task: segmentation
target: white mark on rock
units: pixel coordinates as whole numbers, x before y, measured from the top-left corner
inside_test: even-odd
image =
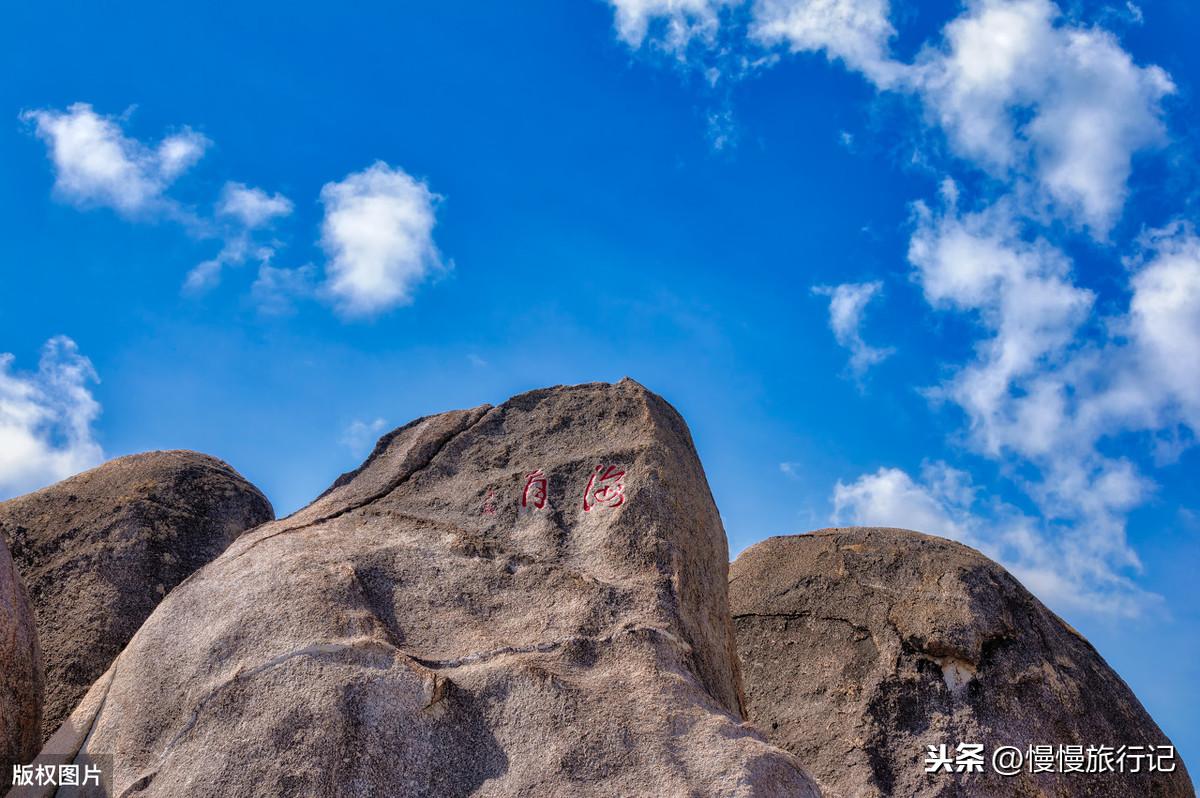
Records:
[[[948,689],[956,696],[962,695],[967,686],[974,678],[976,674],[976,668],[972,663],[953,657],[937,657],[935,659],[942,669],[943,678]]]

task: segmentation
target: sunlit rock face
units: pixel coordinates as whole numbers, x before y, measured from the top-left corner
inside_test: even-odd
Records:
[[[725,534],[684,422],[668,404],[632,381],[527,392],[505,403],[421,418],[383,437],[368,460],[297,514],[242,535],[226,552],[166,597],[51,745],[82,760],[114,754],[113,794],[147,796],[799,796],[817,795],[792,756],[768,743],[744,721],[734,638],[727,602],[728,555]]]
[[[1067,772],[1064,760],[1036,773],[1029,746],[1046,746],[1057,756],[1059,746],[1079,746],[1080,768],[1089,767],[1088,746],[1107,746],[1113,754],[1124,744],[1133,755],[1167,755],[1170,743],[1125,684],[1087,641],[1038,601],[1005,570],[976,551],[952,541],[899,529],[845,528],[766,540],[744,551],[731,566],[730,597],[750,718],[773,742],[796,755],[828,797],[849,798],[880,796],[1194,796],[1189,777],[1180,758],[1154,760],[1174,772],[1149,772],[1150,759],[1126,760],[1124,773]],[[992,755],[1003,745],[1022,752],[1020,771],[1012,775],[997,774]],[[973,772],[956,750],[960,744],[983,745],[982,772]],[[927,748],[944,746],[950,763],[940,767]]]

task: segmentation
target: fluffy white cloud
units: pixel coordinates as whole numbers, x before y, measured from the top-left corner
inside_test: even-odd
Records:
[[[1094,530],[1058,526],[1027,516],[1009,504],[980,501],[980,491],[968,474],[939,462],[924,465],[917,479],[900,469],[882,468],[849,483],[837,482],[833,492],[834,522],[876,526],[896,526],[952,538],[976,548],[1006,566],[1033,592],[1057,610],[1132,617],[1161,602],[1161,597],[1142,591],[1121,569],[1132,564],[1095,538]]]
[[[890,87],[904,76],[905,67],[889,57],[889,40],[896,34],[889,20],[889,3],[885,0],[756,0],[753,5],[750,35],[758,44],[768,47],[784,44],[791,52],[823,52],[831,59],[841,59],[851,70],[860,71],[879,87]]]
[[[1098,237],[1105,237],[1123,209],[1134,153],[1166,143],[1161,100],[1175,89],[1167,73],[1157,66],[1138,66],[1109,31],[1067,23],[1052,0],[971,0],[962,14],[944,26],[940,43],[926,47],[913,65],[892,60],[887,45],[894,33],[886,0],[755,0],[750,39],[762,46],[785,44],[792,52],[821,51],[865,75],[877,88],[913,92],[921,98],[931,120],[944,131],[954,152],[999,178],[1022,183],[1034,210],[1047,210],[1088,228]]]
[[[162,140],[157,146],[151,147],[125,136],[117,118],[96,113],[88,103],[74,103],[66,111],[39,110],[23,112],[22,119],[33,124],[36,135],[45,142],[56,172],[55,191],[65,200],[86,207],[105,206],[131,217],[164,211],[172,206],[162,195],[167,187],[202,156],[209,143],[204,136],[187,128]]]
[[[934,393],[961,406],[970,420],[975,447],[991,456],[1011,455],[1053,466],[1062,485],[1078,483],[1081,469],[1105,480],[1124,470],[1098,455],[1098,441],[1127,431],[1153,432],[1181,425],[1200,431],[1200,376],[1193,364],[1200,347],[1200,242],[1192,228],[1179,224],[1149,234],[1129,282],[1128,311],[1103,320],[1091,319],[1094,294],[1074,283],[1069,258],[1043,240],[1022,238],[1018,223],[1003,202],[978,213],[960,215],[952,205],[941,215],[922,207],[908,255],[929,302],[936,307],[973,312],[985,332],[974,358]],[[1136,500],[1135,479],[1127,479],[1130,488],[1106,491],[1118,508]],[[1063,469],[1063,462],[1091,464]]]
[[[1085,225],[1101,237],[1108,232],[1124,205],[1133,154],[1166,141],[1160,100],[1175,89],[1169,77],[1160,67],[1138,67],[1112,34],[1097,27],[1080,27],[1062,22],[1058,8],[1049,0],[974,0],[963,14],[945,27],[942,46],[926,48],[906,81],[920,93],[934,120],[943,128],[954,151],[1004,179],[1027,179],[1041,201],[1063,215]]]
[[[226,183],[216,207],[217,215],[236,219],[247,229],[255,229],[263,226],[277,218],[290,215],[293,210],[293,203],[286,197],[278,193],[270,195],[261,189],[231,181]]]
[[[1054,420],[1043,415],[1047,397],[1039,396],[1035,402],[1014,402],[1020,381],[1038,373],[1061,357],[1090,313],[1094,298],[1092,293],[1073,284],[1070,260],[1042,239],[1024,239],[1009,202],[1004,201],[977,213],[959,214],[955,206],[956,190],[949,182],[944,189],[948,209],[939,215],[918,204],[918,226],[910,242],[909,257],[927,300],[935,307],[974,313],[990,335],[977,346],[977,360],[962,370],[942,391],[967,411],[979,447],[995,456],[1007,447],[1027,456],[1042,454],[1052,442],[1045,437]]]
[[[71,339],[59,336],[44,344],[38,371],[34,373],[21,373],[13,369],[14,355],[0,352],[0,498],[20,494],[59,480],[99,463],[104,455],[93,434],[92,425],[101,410],[87,386],[98,379],[90,362]]]
[[[1130,263],[1129,303],[1126,311],[1104,319],[1092,318],[1093,294],[1074,283],[1069,258],[1043,240],[1025,238],[1006,201],[976,213],[961,214],[954,206],[952,189],[947,210],[939,215],[921,207],[909,255],[928,301],[936,307],[973,313],[984,333],[973,358],[931,394],[960,406],[969,420],[972,446],[981,453],[1018,468],[1022,488],[1036,502],[1044,519],[1043,544],[1079,560],[1069,583],[1058,584],[1056,590],[1074,589],[1096,601],[1096,591],[1108,590],[1124,612],[1134,599],[1123,573],[1141,567],[1124,534],[1128,513],[1147,500],[1155,486],[1133,461],[1136,447],[1123,457],[1107,452],[1105,442],[1132,432],[1152,446],[1154,436],[1178,430],[1200,431],[1200,381],[1195,364],[1200,345],[1200,240],[1189,226],[1178,224],[1146,235],[1143,255]]]
[[[848,484],[838,481],[833,492],[834,520],[857,524],[906,528],[967,542],[971,540],[971,519],[963,511],[964,506],[970,506],[970,497],[964,502],[963,489],[968,483],[966,475],[942,464],[927,466],[927,484],[918,484],[904,471],[894,468],[881,468],[873,474],[867,474]]]
[[[440,199],[428,186],[400,169],[377,162],[366,170],[349,175],[343,181],[327,183],[321,190],[321,199],[325,207],[321,243],[329,257],[325,289],[342,315],[350,317],[371,316],[411,301],[413,288],[424,278],[443,267],[442,257],[433,239],[437,204]]]
[[[815,294],[829,297],[829,325],[838,343],[852,353],[849,366],[852,373],[859,376],[872,366],[881,362],[895,351],[891,348],[877,348],[869,345],[862,339],[861,328],[867,304],[882,292],[882,282],[877,281],[866,283],[848,283],[835,286],[817,286],[812,289]]]
[[[1164,403],[1178,410],[1182,420],[1194,431],[1200,431],[1200,239],[1191,227],[1178,224],[1150,234],[1146,241],[1152,256],[1135,274],[1131,282],[1133,290],[1127,332],[1138,354],[1136,361],[1140,368],[1133,382],[1143,390],[1149,385],[1151,396],[1162,396]]]

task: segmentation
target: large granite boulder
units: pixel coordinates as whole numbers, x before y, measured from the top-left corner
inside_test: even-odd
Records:
[[[41,728],[47,738],[76,706],[166,594],[198,568],[219,555],[240,533],[275,517],[270,504],[261,493],[224,462],[192,451],[151,452],[119,458],[33,493],[0,503],[0,536],[8,542],[33,604],[46,668],[46,704]]]
[[[728,554],[722,526],[684,422],[666,402],[629,380],[531,392],[504,403],[419,419],[383,437],[368,460],[305,509],[241,537],[226,552],[170,594],[150,617],[52,746],[81,760],[114,756],[113,796],[571,796],[815,796],[796,762],[743,721],[738,669],[727,599]]]
[[[1147,750],[1126,749],[1125,773],[1031,772],[1029,746],[1076,746],[1052,770],[1089,763],[1087,746],[1170,746],[1169,742],[1126,685],[1086,640],[1038,601],[1005,570],[976,551],[952,541],[898,529],[850,528],[768,539],[742,552],[731,568],[730,598],[745,682],[749,717],[777,744],[795,754],[830,798],[985,796],[1194,796],[1183,762],[1159,757],[1154,763],[1174,767],[1174,772],[1148,772]],[[1022,751],[1022,772],[1006,777],[994,772],[992,756],[1001,745]],[[926,773],[928,746],[944,745],[953,772]],[[983,744],[983,773],[969,773],[959,744]]]
[[[37,754],[41,741],[41,718],[43,694],[43,672],[34,617],[20,578],[4,542],[0,538],[0,792],[9,785],[13,765],[27,763]]]

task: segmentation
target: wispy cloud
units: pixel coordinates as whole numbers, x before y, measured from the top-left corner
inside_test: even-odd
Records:
[[[637,48],[649,42],[654,46],[678,55],[683,55],[694,40],[712,44],[720,24],[721,8],[738,5],[738,0],[612,0],[615,14],[615,26],[618,37],[629,46]]]
[[[840,60],[850,69],[861,72],[877,85],[887,87],[896,83],[904,73],[904,67],[889,56],[889,42],[896,32],[889,19],[889,3],[885,0],[758,0],[751,4],[752,10],[749,37],[764,47],[783,45],[792,53],[823,53],[831,60]]]
[[[250,261],[260,263],[260,278],[263,268],[269,268],[276,249],[275,245],[262,240],[259,231],[272,225],[276,220],[291,215],[294,203],[282,194],[269,194],[262,189],[231,181],[226,183],[214,209],[214,223],[223,242],[220,250],[214,257],[200,263],[189,272],[183,285],[185,293],[200,294],[216,286],[220,281],[223,270],[228,266],[240,266]]]
[[[259,232],[292,212],[294,204],[286,197],[233,181],[226,183],[210,215],[185,207],[169,195],[169,190],[201,158],[212,143],[206,137],[186,126],[155,143],[144,142],[125,133],[128,117],[100,114],[88,103],[75,103],[63,110],[47,109],[24,111],[20,117],[44,143],[55,172],[55,196],[80,208],[108,207],[129,220],[149,222],[167,219],[182,223],[191,236],[221,241],[218,253],[189,270],[182,287],[188,294],[200,294],[218,285],[224,268],[252,261],[268,266],[276,248],[273,242],[263,240]]]
[[[369,453],[375,442],[386,427],[386,421],[380,417],[370,421],[366,421],[357,419],[348,424],[343,431],[340,441],[346,447],[357,457],[362,457]]]
[[[216,216],[237,219],[245,229],[251,230],[263,227],[277,218],[290,215],[293,210],[293,203],[286,197],[279,193],[269,194],[261,189],[230,181],[225,184],[216,207]]]
[[[316,268],[311,264],[293,268],[274,267],[268,262],[264,262],[259,267],[256,279],[251,288],[251,297],[259,312],[266,316],[286,316],[294,312],[298,301],[315,296],[317,292]]]
[[[851,352],[849,367],[854,376],[860,377],[872,366],[881,362],[894,353],[893,348],[878,348],[868,345],[863,339],[861,331],[866,307],[872,299],[881,294],[884,285],[879,281],[864,283],[848,283],[835,286],[813,286],[813,294],[829,297],[829,325],[838,343]]]
[[[0,353],[0,498],[20,494],[59,480],[103,461],[103,451],[95,439],[92,426],[101,411],[88,385],[98,380],[91,362],[79,352],[76,343],[63,335],[48,340],[43,347],[38,371],[29,373],[15,371],[13,354]]]

